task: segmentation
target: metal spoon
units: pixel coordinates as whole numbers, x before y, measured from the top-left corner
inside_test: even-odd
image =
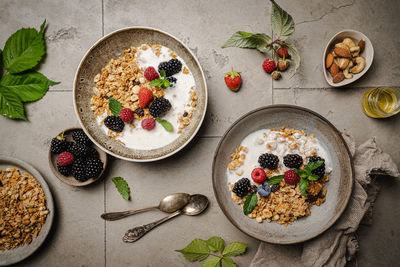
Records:
[[[131,243],[137,241],[147,233],[157,226],[170,219],[183,213],[186,215],[197,215],[204,211],[208,205],[209,202],[206,196],[199,194],[195,194],[190,197],[189,203],[180,210],[178,210],[171,214],[157,221],[141,226],[136,227],[127,231],[123,237],[123,242]]]
[[[185,193],[174,193],[163,198],[160,202],[158,206],[156,206],[126,211],[116,212],[105,213],[101,215],[102,219],[111,221],[120,219],[134,214],[154,209],[158,209],[164,212],[171,213],[180,209],[186,205],[189,201],[190,195]]]

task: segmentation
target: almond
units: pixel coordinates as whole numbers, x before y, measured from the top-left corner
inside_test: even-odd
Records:
[[[345,78],[344,73],[342,72],[338,72],[333,78],[333,83],[338,83],[344,80]]]
[[[330,68],[329,70],[333,78],[339,71],[339,68],[337,64],[335,63],[333,63]]]
[[[360,53],[362,53],[365,48],[365,42],[362,38],[358,43],[358,45],[360,48]]]
[[[340,47],[335,47],[334,50],[335,53],[338,57],[349,58],[351,57],[350,51],[351,50]]]
[[[333,54],[329,53],[328,54],[326,58],[325,65],[326,63],[326,67],[328,70],[331,66],[333,62],[334,58]]]

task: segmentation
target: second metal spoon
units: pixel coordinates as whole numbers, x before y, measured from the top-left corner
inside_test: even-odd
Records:
[[[154,209],[158,209],[164,212],[171,213],[180,209],[186,205],[189,201],[191,195],[184,193],[174,193],[163,198],[160,202],[158,206],[156,206],[126,211],[116,212],[105,213],[101,215],[102,219],[111,221],[120,219],[137,213],[143,212]]]

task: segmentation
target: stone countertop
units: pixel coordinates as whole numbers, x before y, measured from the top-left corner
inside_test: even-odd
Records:
[[[18,265],[30,266],[199,266],[199,263],[190,263],[174,250],[182,248],[195,238],[206,239],[215,235],[223,237],[226,242],[240,241],[249,244],[248,253],[233,259],[241,266],[248,266],[258,246],[258,241],[247,236],[238,230],[225,218],[217,204],[212,190],[211,173],[212,154],[224,131],[241,115],[255,108],[271,104],[287,103],[307,107],[323,115],[340,129],[347,129],[354,135],[358,144],[373,136],[381,148],[392,156],[400,166],[400,116],[379,120],[368,118],[361,111],[360,98],[369,88],[382,85],[399,85],[400,62],[398,34],[400,30],[400,3],[394,0],[380,1],[300,1],[278,0],[279,4],[292,15],[296,23],[296,32],[291,38],[299,49],[302,59],[300,70],[295,76],[285,75],[281,81],[274,81],[260,68],[265,56],[254,50],[233,48],[221,49],[221,45],[237,30],[271,33],[269,23],[270,2],[265,0],[244,1],[236,0],[170,1],[90,0],[86,1],[22,0],[18,1],[2,0],[0,4],[0,43],[2,47],[8,36],[21,27],[39,27],[46,17],[48,24],[46,35],[48,55],[39,70],[52,80],[62,83],[52,87],[42,100],[26,105],[29,122],[10,120],[0,116],[0,154],[16,157],[34,165],[46,179],[53,193],[56,205],[56,216],[52,233],[39,251]],[[78,125],[72,106],[72,87],[75,70],[84,54],[97,39],[114,30],[135,25],[150,26],[164,30],[180,38],[197,56],[206,74],[209,91],[209,107],[205,121],[198,135],[185,149],[168,159],[153,163],[133,163],[111,158],[104,180],[84,188],[75,188],[62,183],[51,173],[47,161],[47,152],[51,140],[60,130]],[[380,179],[382,189],[375,206],[372,226],[361,226],[358,232],[361,248],[356,260],[348,265],[369,266],[395,265],[399,262],[400,211],[397,200],[400,189],[400,181]],[[329,38],[339,31],[348,28],[358,30],[367,35],[374,45],[375,55],[373,66],[364,77],[346,88],[330,88],[324,80],[321,63],[321,55]],[[121,238],[125,230],[163,217],[162,213],[153,211],[115,222],[105,222],[98,217],[102,212],[143,207],[156,204],[163,195],[179,191],[205,194],[212,200],[209,209],[198,217],[181,216],[161,226],[135,244],[122,243]],[[223,74],[230,70],[231,66],[242,71],[244,82],[239,93],[230,92],[224,85]],[[132,189],[132,201],[126,202],[117,192],[111,180],[115,176],[125,177]]]

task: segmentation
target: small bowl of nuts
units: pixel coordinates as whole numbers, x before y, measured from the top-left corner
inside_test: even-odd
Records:
[[[344,30],[332,36],[326,47],[323,57],[324,75],[328,84],[334,87],[339,87],[347,85],[357,80],[365,74],[372,64],[374,53],[373,47],[371,41],[363,33],[353,30]]]

